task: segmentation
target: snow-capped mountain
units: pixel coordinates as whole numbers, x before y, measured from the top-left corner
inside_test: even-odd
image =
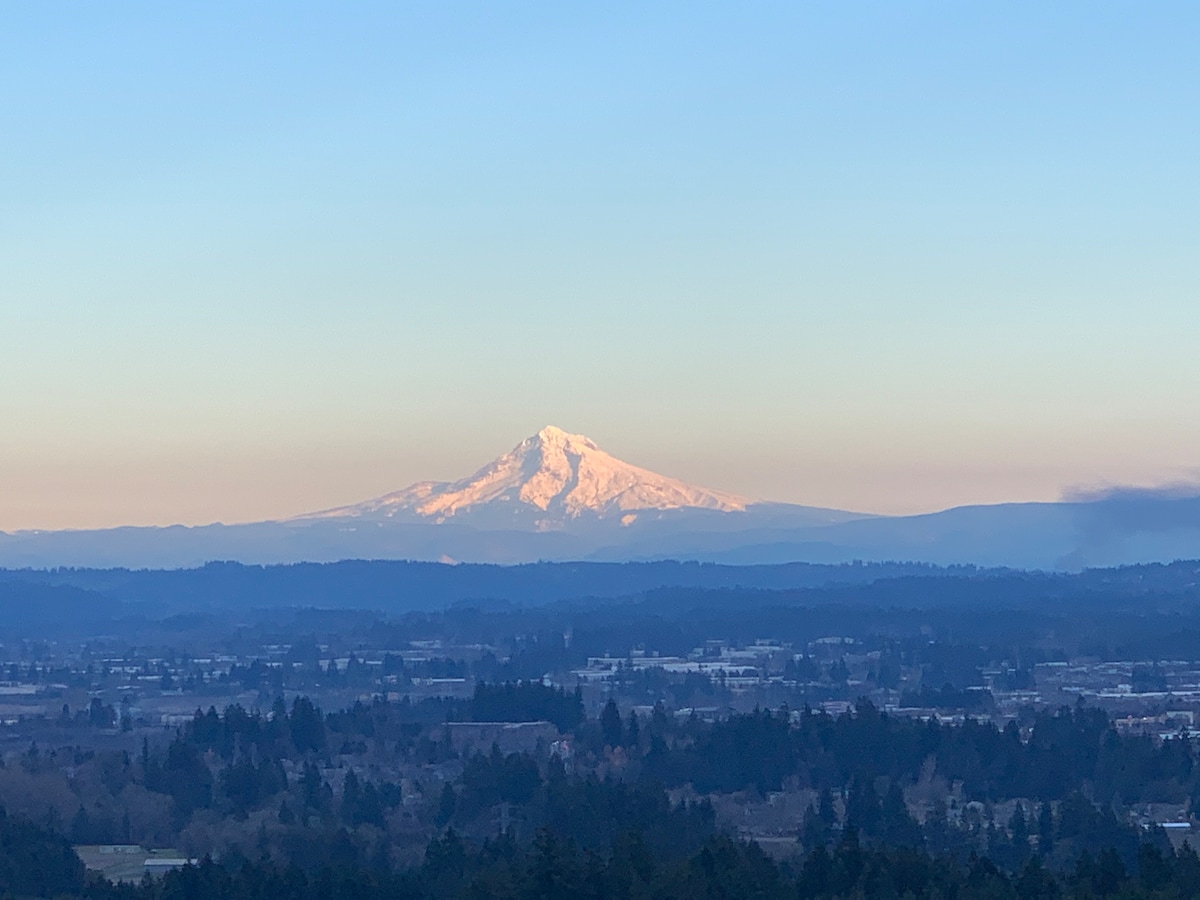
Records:
[[[301,518],[411,518],[439,523],[458,521],[519,524],[542,530],[555,530],[582,519],[615,520],[628,526],[643,513],[693,509],[721,512],[744,512],[750,502],[744,498],[688,484],[621,461],[600,449],[591,439],[550,425],[465,479],[454,482],[419,482],[399,491],[354,505],[327,510]]]
[[[1090,501],[969,506],[916,516],[880,516],[782,503],[765,503],[693,486],[623,462],[600,450],[592,440],[549,426],[463,481],[423,483],[363,503],[290,519],[230,525],[113,528],[94,531],[0,533],[0,567],[187,567],[218,559],[260,564],[369,559],[436,560],[512,564],[546,560],[684,560],[746,564],[785,562],[841,563],[856,560],[898,560],[1050,569],[1188,559],[1200,557],[1200,497],[1122,495]]]

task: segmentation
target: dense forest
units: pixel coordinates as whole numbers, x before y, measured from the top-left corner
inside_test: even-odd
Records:
[[[573,741],[570,757],[499,750],[461,755],[419,704],[377,702],[326,715],[304,697],[261,714],[236,707],[199,713],[170,743],[133,759],[80,755],[71,767],[78,779],[96,764],[109,793],[65,822],[36,825],[16,812],[4,816],[0,882],[13,896],[170,897],[322,896],[901,897],[1191,896],[1200,886],[1200,864],[1192,850],[1173,851],[1161,829],[1137,827],[1123,814],[1130,804],[1153,801],[1195,802],[1200,786],[1196,749],[1186,736],[1162,741],[1117,733],[1102,711],[1084,708],[1035,713],[1003,727],[967,718],[961,726],[889,716],[864,701],[840,717],[810,710],[758,710],[711,723],[666,715],[660,705],[649,716],[621,715],[612,702],[595,719],[584,718],[578,696],[536,683],[481,684],[472,699],[435,706],[442,721],[555,719]],[[198,866],[140,886],[110,885],[85,875],[69,844],[137,840],[137,807],[148,795],[164,798],[172,834],[229,825],[221,850]],[[811,792],[812,801],[793,835],[795,852],[776,862],[720,822],[710,799],[739,792],[765,797],[784,788]],[[360,764],[365,753],[386,753],[455,774],[404,817],[405,787]],[[26,777],[46,776],[57,763],[34,748],[20,763]],[[418,855],[397,853],[396,848],[422,822],[429,837]]]
[[[429,842],[421,864],[400,869],[379,858],[361,863],[334,844],[328,852],[304,863],[281,863],[268,857],[211,859],[139,884],[114,884],[86,873],[64,839],[0,813],[0,883],[8,896],[75,897],[102,900],[219,900],[261,897],[313,900],[388,898],[694,898],[730,899],[891,897],[1038,900],[1072,897],[1178,898],[1200,896],[1200,857],[1187,845],[1179,853],[1148,843],[1139,844],[1132,867],[1114,849],[1081,853],[1071,866],[1052,871],[1034,854],[1007,871],[979,853],[963,859],[908,847],[864,844],[853,826],[844,830],[834,846],[818,845],[795,864],[777,864],[754,844],[711,833],[666,850],[653,847],[636,827],[620,831],[602,850],[587,849],[545,827],[524,845],[503,831],[477,845],[468,844],[451,827]],[[691,823],[681,821],[673,826],[683,832]]]
[[[1116,732],[1103,712],[1087,708],[1034,712],[1003,727],[969,718],[959,725],[888,716],[865,700],[840,717],[810,710],[759,710],[710,723],[668,715],[660,704],[647,716],[622,716],[611,701],[596,719],[584,719],[579,696],[535,683],[479,685],[471,700],[358,704],[346,711],[324,714],[304,697],[264,714],[236,707],[199,713],[170,743],[153,750],[146,742],[140,759],[82,751],[69,760],[76,782],[91,784],[90,801],[66,825],[76,842],[111,842],[144,836],[147,792],[168,802],[169,817],[155,826],[177,835],[205,810],[238,820],[273,812],[263,838],[298,828],[370,825],[386,830],[388,816],[403,800],[401,783],[377,777],[381,760],[427,767],[447,764],[458,783],[446,782],[435,817],[476,831],[498,803],[527,834],[583,801],[561,799],[584,784],[607,804],[634,790],[650,805],[664,808],[666,792],[686,789],[698,797],[749,791],[761,796],[787,789],[837,797],[838,816],[826,816],[828,828],[854,827],[864,838],[918,834],[910,809],[935,831],[944,821],[951,785],[962,804],[997,804],[1019,799],[1019,815],[1058,815],[1054,841],[1092,833],[1108,845],[1126,843],[1115,815],[1138,803],[1200,804],[1200,768],[1194,743],[1183,735],[1167,741]],[[570,736],[571,760],[493,750],[461,757],[437,721],[524,721],[545,719]],[[34,747],[3,783],[47,783],[63,760]],[[917,844],[947,850],[964,839],[928,831]],[[982,819],[967,842],[983,851],[987,837]],[[580,821],[589,828],[607,815],[589,815],[584,804]],[[1050,841],[1042,840],[1041,854],[1050,856]],[[1080,848],[1071,842],[1063,859]],[[992,824],[1011,831],[1013,822]]]
[[[232,870],[207,862],[196,868],[168,875],[162,884],[120,889],[99,883],[85,889],[85,897],[157,900],[262,897],[315,898],[523,898],[546,900],[565,898],[711,898],[715,900],[768,900],[790,898],[957,898],[961,900],[1055,900],[1060,897],[1178,898],[1200,896],[1200,858],[1189,848],[1178,854],[1162,852],[1147,844],[1140,849],[1136,873],[1129,872],[1113,852],[1081,856],[1072,870],[1054,873],[1034,857],[1017,872],[1005,873],[985,858],[975,857],[964,863],[911,850],[863,847],[851,830],[832,850],[817,849],[795,870],[775,864],[752,843],[741,843],[719,836],[708,839],[698,851],[682,859],[653,853],[635,833],[624,835],[602,854],[584,852],[544,830],[524,849],[502,836],[468,851],[451,831],[430,846],[423,866],[405,871],[324,868],[311,873],[267,863],[246,863]]]

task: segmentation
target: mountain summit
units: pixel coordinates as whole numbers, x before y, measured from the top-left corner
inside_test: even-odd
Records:
[[[85,567],[182,568],[220,559],[255,564],[383,559],[518,564],[541,560],[626,562],[636,560],[700,561],[740,565],[782,562],[843,563],[855,560],[915,560],[942,565],[961,564],[1048,569],[1193,559],[1200,555],[1200,497],[1134,498],[1121,494],[1099,500],[962,507],[924,515],[887,517],[784,503],[756,502],[690,485],[620,461],[585,437],[548,426],[467,478],[456,482],[423,482],[367,502],[290,519],[225,526],[119,528],[110,530],[0,533],[0,566],[19,568]],[[464,584],[483,585],[468,573]]]
[[[360,504],[324,511],[305,518],[413,517],[440,523],[457,519],[486,520],[489,525],[520,524],[550,531],[582,518],[615,519],[628,525],[642,512],[692,508],[726,512],[744,512],[749,501],[741,497],[694,486],[623,462],[600,449],[591,439],[550,425],[465,479],[454,482],[420,482],[401,490]]]

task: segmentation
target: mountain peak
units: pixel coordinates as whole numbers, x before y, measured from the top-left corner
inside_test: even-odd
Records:
[[[419,482],[405,489],[358,505],[330,510],[315,515],[320,517],[411,516],[443,522],[459,518],[505,526],[524,524],[540,530],[553,530],[579,518],[617,519],[628,525],[640,512],[692,508],[729,512],[743,512],[749,502],[741,497],[694,486],[623,462],[600,449],[590,438],[549,425],[468,477],[456,482]]]
[[[589,438],[580,434],[570,433],[554,425],[548,425],[522,443],[535,443],[543,445],[559,447],[575,447],[587,450],[599,450],[598,446]]]

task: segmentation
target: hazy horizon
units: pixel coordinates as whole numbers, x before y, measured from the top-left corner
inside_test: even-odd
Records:
[[[1097,483],[1068,485],[1053,496],[1021,498],[1006,497],[998,499],[970,501],[926,508],[874,509],[783,498],[779,496],[740,494],[751,503],[788,503],[878,515],[901,516],[939,512],[958,506],[985,505],[998,503],[1061,502],[1096,500],[1112,494],[1125,493],[1143,498],[1150,496],[1172,497],[1185,496],[1200,496],[1200,481],[1193,470],[1188,477],[1155,484],[1131,484]],[[467,470],[445,478],[417,478],[358,496],[338,499],[333,502],[293,509],[281,514],[253,512],[241,519],[221,518],[188,520],[167,518],[156,521],[129,521],[111,522],[101,519],[92,524],[56,526],[22,526],[15,528],[0,527],[0,531],[57,530],[83,530],[130,526],[134,527],[180,525],[237,524],[281,520],[369,500],[421,482],[455,482],[474,474],[486,461],[481,460]],[[681,479],[695,487],[721,490],[720,486]],[[622,461],[646,468],[635,460],[622,459]],[[675,477],[673,472],[656,471],[656,474]],[[602,442],[598,442],[601,450],[610,451]],[[495,458],[512,448],[494,453]]]

